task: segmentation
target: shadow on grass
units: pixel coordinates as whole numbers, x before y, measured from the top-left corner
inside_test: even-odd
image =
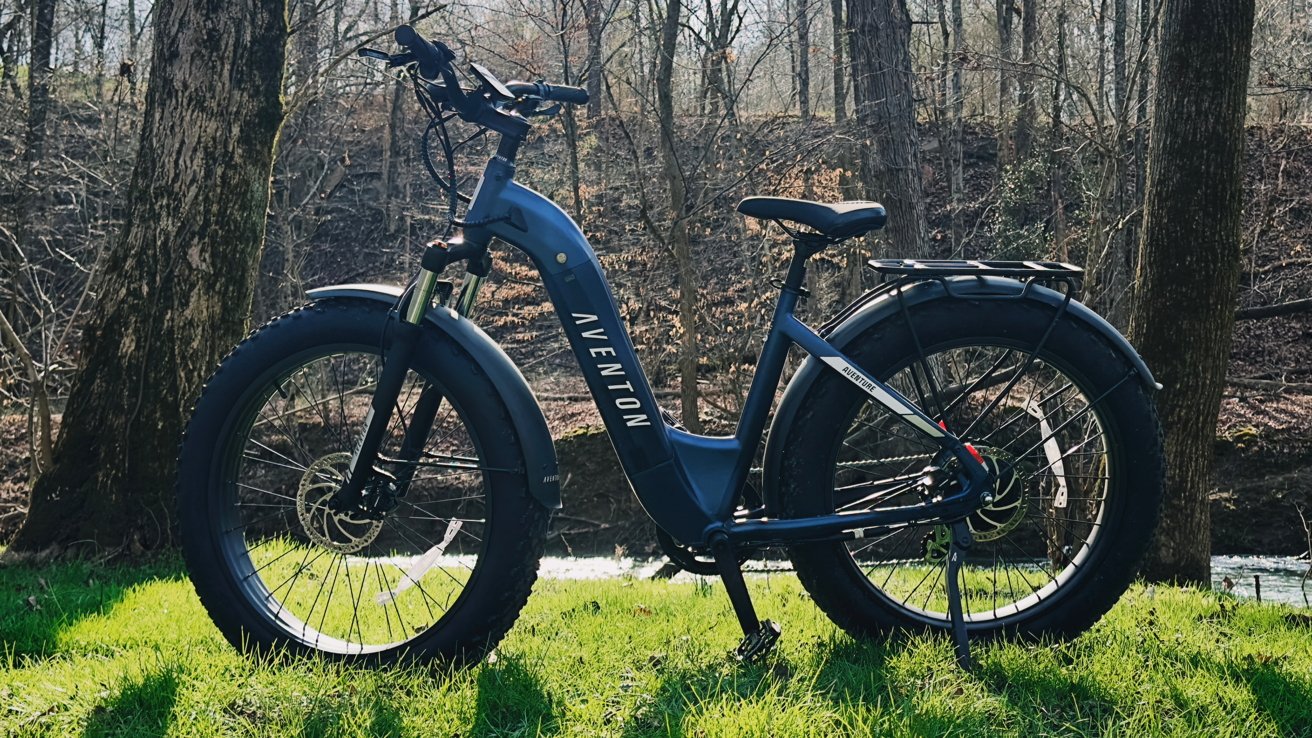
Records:
[[[128,683],[115,695],[93,709],[83,734],[88,738],[104,736],[131,736],[135,738],[149,738],[166,735],[170,725],[172,712],[178,689],[178,678],[172,670],[165,670]]]
[[[494,664],[484,665],[477,676],[477,696],[475,720],[470,735],[475,738],[517,734],[554,735],[559,732],[559,723],[550,699],[541,687],[537,676],[517,659],[502,657]]]
[[[122,599],[131,588],[144,583],[161,579],[175,579],[186,574],[181,561],[174,557],[162,557],[153,561],[126,566],[105,566],[79,561],[41,565],[11,564],[0,567],[0,643],[4,644],[0,657],[15,659],[25,657],[40,659],[53,655],[57,649],[60,633],[85,618],[107,612]]]
[[[889,656],[903,647],[897,640],[857,642],[845,640],[835,642],[819,673],[801,683],[793,665],[776,654],[760,665],[736,663],[727,652],[724,660],[697,668],[671,668],[664,671],[654,692],[623,725],[622,736],[631,737],[705,735],[705,729],[688,729],[684,722],[702,715],[713,715],[720,705],[760,698],[772,692],[782,695],[794,694],[797,689],[816,691],[837,702],[872,705],[886,699],[884,669]],[[807,672],[806,667],[797,667],[798,674]]]
[[[1267,716],[1280,728],[1283,735],[1294,736],[1312,736],[1312,681],[1289,673],[1274,663],[1250,660],[1238,670],[1239,676],[1245,681],[1255,698],[1257,710]]]

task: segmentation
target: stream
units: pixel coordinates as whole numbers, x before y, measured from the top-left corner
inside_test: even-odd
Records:
[[[1305,606],[1300,581],[1309,566],[1308,562],[1291,556],[1212,556],[1213,590],[1223,590],[1226,576],[1233,582],[1232,594],[1245,598],[1255,598],[1255,576],[1260,577],[1261,599],[1265,602],[1278,602]],[[629,576],[638,579],[650,579],[664,564],[666,560],[623,557],[544,557],[539,568],[539,576],[552,579],[587,580]],[[773,571],[786,572],[791,567],[786,560],[750,561],[745,567],[749,574],[759,576]],[[698,577],[681,571],[671,580],[675,582],[695,581]],[[1308,595],[1312,598],[1312,579],[1308,583]]]

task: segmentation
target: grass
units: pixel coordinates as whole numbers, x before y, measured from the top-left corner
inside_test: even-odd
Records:
[[[765,666],[743,667],[726,656],[737,640],[736,625],[719,586],[631,581],[541,582],[516,627],[488,663],[454,674],[423,668],[368,671],[317,660],[261,661],[237,654],[210,624],[177,562],[166,560],[135,568],[109,568],[80,563],[0,569],[0,735],[369,735],[500,736],[551,734],[585,736],[1088,735],[1312,736],[1312,629],[1293,610],[1172,588],[1136,588],[1092,630],[1071,643],[977,645],[978,672],[966,675],[954,668],[949,644],[939,637],[856,642],[829,625],[791,575],[752,581],[759,610],[786,625],[777,655]]]

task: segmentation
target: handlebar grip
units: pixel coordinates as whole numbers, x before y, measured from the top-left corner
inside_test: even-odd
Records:
[[[589,101],[589,95],[586,89],[567,85],[551,85],[541,82],[533,83],[516,81],[507,84],[507,88],[516,95],[530,95],[538,97],[543,100],[582,105]]]
[[[422,36],[412,27],[408,25],[400,25],[395,32],[395,39],[397,43],[407,48],[415,55],[421,75],[427,79],[434,80],[438,79],[449,61],[448,54],[444,54],[433,44]]]
[[[579,87],[562,85],[544,85],[547,89],[547,98],[555,101],[572,104],[583,105],[589,103],[589,94],[587,90]]]

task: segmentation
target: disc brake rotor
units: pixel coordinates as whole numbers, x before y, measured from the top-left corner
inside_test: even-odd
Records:
[[[992,501],[968,517],[967,523],[975,540],[982,541],[997,540],[1015,529],[1025,517],[1026,486],[1018,477],[1015,460],[1006,455],[985,447],[978,449],[991,473],[996,477]]]
[[[353,518],[350,513],[339,513],[330,509],[328,503],[346,479],[352,458],[350,452],[339,452],[322,457],[307,468],[300,482],[297,495],[297,514],[304,531],[314,544],[342,553],[353,553],[372,543],[381,529],[383,520],[377,519]]]

